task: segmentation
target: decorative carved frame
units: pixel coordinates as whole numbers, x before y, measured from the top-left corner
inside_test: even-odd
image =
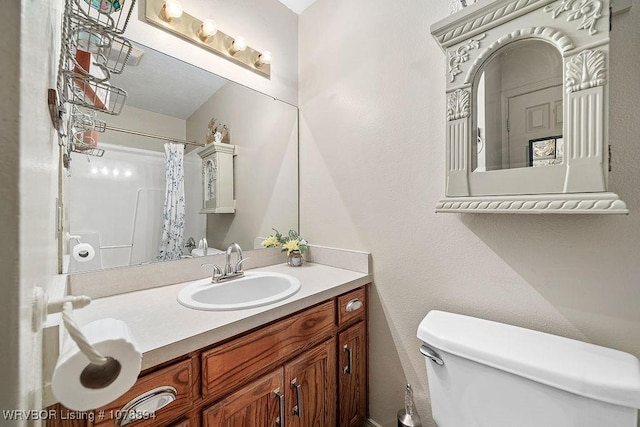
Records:
[[[447,57],[446,112],[446,197],[436,206],[436,212],[547,213],[605,213],[628,214],[626,206],[616,194],[607,191],[608,179],[608,122],[609,0],[482,0],[431,26],[431,32]],[[475,117],[475,86],[485,65],[502,47],[519,40],[540,40],[551,44],[558,50],[563,62],[563,133],[565,144],[564,164],[537,168],[523,168],[472,172],[471,167]]]

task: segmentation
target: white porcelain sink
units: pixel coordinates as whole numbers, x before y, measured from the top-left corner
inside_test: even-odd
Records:
[[[268,305],[285,299],[296,293],[301,288],[301,283],[297,278],[284,274],[268,272],[247,272],[244,277],[215,284],[208,278],[192,282],[180,291],[177,298],[179,303],[189,308],[201,310],[221,311],[226,310],[236,310]]]

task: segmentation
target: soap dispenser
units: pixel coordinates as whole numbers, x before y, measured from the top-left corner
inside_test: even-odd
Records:
[[[414,403],[413,392],[410,384],[407,383],[405,393],[405,407],[398,412],[398,427],[422,427],[422,424]]]

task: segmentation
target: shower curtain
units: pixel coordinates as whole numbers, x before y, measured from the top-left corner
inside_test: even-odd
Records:
[[[185,222],[185,203],[184,180],[184,146],[181,144],[165,143],[165,150],[166,174],[166,183],[162,233],[157,260],[162,261],[180,259],[182,252]]]

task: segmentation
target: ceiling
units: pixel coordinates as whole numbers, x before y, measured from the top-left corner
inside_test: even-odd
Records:
[[[228,81],[209,72],[144,46],[134,44],[135,48],[144,51],[138,66],[127,66],[124,73],[120,75],[111,74],[110,82],[116,86],[123,88],[128,94],[126,104],[135,107],[185,120],[189,117],[221,87]]]
[[[317,0],[278,0],[282,3],[297,14],[301,14],[304,10]]]

